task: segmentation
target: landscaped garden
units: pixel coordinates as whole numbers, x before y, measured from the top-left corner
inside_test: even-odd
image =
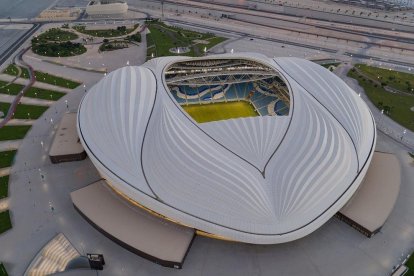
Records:
[[[18,104],[14,113],[14,114],[13,118],[18,119],[38,119],[48,108],[48,106],[27,105],[25,104]],[[10,106],[10,103],[8,103],[0,102],[0,111],[2,111],[6,115],[8,111]]]
[[[115,40],[113,41],[107,41],[100,45],[99,50],[102,51],[111,51],[121,49],[128,48],[128,42],[123,41],[119,41]]]
[[[23,139],[31,127],[30,125],[28,126],[25,125],[21,126],[9,126],[7,125],[0,128],[0,141],[11,140]]]
[[[358,64],[354,66],[363,74],[367,77],[377,81],[383,86],[388,86],[403,92],[414,94],[414,74],[406,73],[393,70],[376,67],[370,66],[363,64]]]
[[[157,57],[175,55],[169,50],[173,48],[183,47],[187,47],[191,50],[184,55],[193,56],[201,56],[205,53],[204,49],[208,50],[212,47],[226,40],[226,38],[216,36],[210,33],[201,33],[193,31],[185,30],[181,28],[166,25],[160,22],[150,22],[146,24],[150,32],[147,36],[147,57]],[[182,53],[177,53],[177,55],[182,55]]]
[[[10,217],[9,209],[5,211],[0,213],[0,234],[3,233],[12,228]]]
[[[0,177],[0,199],[8,197],[8,186],[9,176],[8,175]]]
[[[37,54],[42,56],[57,57],[68,57],[73,56],[80,55],[86,52],[87,50],[83,44],[79,43],[75,43],[68,41],[66,42],[58,43],[54,42],[40,43],[32,43],[32,51]]]
[[[59,99],[65,95],[65,93],[48,90],[35,87],[31,87],[25,92],[24,96],[26,97],[57,101]],[[0,93],[4,94],[15,95],[16,95],[22,91],[24,87],[23,85],[16,84],[14,83],[7,85],[7,82],[1,81],[0,82]]]
[[[5,74],[11,75],[14,76],[18,76],[19,72],[18,68],[21,70],[21,74],[20,77],[23,78],[28,79],[29,77],[29,73],[27,69],[25,68],[19,67],[18,66],[14,64],[10,64],[3,72]]]
[[[38,36],[31,39],[32,45],[32,51],[37,54],[42,56],[57,57],[66,57],[80,55],[87,51],[83,44],[79,43],[76,43],[69,41],[78,38],[78,35],[69,31],[64,30],[57,28],[53,28]]]
[[[4,151],[0,152],[0,168],[10,167],[14,159],[15,155],[17,151],[18,150],[10,150],[8,151]],[[0,184],[1,186],[1,181]]]
[[[77,39],[78,35],[75,33],[65,30],[63,30],[59,28],[52,28],[36,37],[40,41],[54,41],[63,42]]]
[[[407,93],[389,92],[380,84],[365,75],[361,74],[354,68],[349,71],[348,76],[357,80],[360,86],[364,89],[366,94],[373,104],[380,110],[384,110],[384,114],[388,116],[401,125],[413,131],[414,131],[414,111],[412,111],[414,104],[414,96]],[[399,81],[404,83],[406,79],[411,79],[412,75],[405,75],[399,74],[399,76],[404,76],[404,78],[400,77]],[[383,75],[378,77],[383,79],[388,78],[389,75]]]
[[[39,71],[35,71],[35,75],[36,81],[50,84],[66,88],[73,89],[80,85],[81,83],[63,78]],[[17,76],[18,72],[17,65],[11,64],[2,72],[9,75]],[[28,70],[25,68],[20,68],[22,72],[22,73],[20,77],[28,79],[29,77]],[[1,84],[0,87],[2,86]]]
[[[133,28],[128,28],[125,26],[119,26],[113,29],[95,29],[87,30],[85,26],[79,25],[72,27],[78,32],[92,36],[99,37],[109,37],[107,38],[113,37],[117,37],[126,35],[134,31],[139,25],[137,24],[132,27]]]

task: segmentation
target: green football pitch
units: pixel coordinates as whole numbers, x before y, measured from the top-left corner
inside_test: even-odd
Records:
[[[183,109],[196,121],[199,123],[202,123],[215,121],[231,119],[245,117],[253,117],[258,116],[258,114],[250,103],[243,101],[238,101],[236,102],[224,102],[216,103],[202,104],[182,105]]]

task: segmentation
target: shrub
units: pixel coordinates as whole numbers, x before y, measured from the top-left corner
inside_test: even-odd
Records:
[[[82,44],[78,43],[73,43],[69,41],[61,43],[44,43],[34,44],[32,47],[33,52],[34,52],[39,55],[45,56],[56,57],[63,57],[74,56],[82,54],[86,52],[87,50]]]

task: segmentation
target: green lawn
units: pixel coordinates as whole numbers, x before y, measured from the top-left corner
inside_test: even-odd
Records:
[[[79,86],[81,83],[63,78],[61,77],[38,71],[35,71],[35,76],[37,81],[46,83],[51,84],[57,86],[73,89]]]
[[[53,85],[71,89],[78,87],[81,83],[70,80],[39,71],[35,71],[35,77],[38,82],[48,83]],[[15,76],[17,76],[18,71],[16,67],[16,65],[10,64],[3,72],[3,73]],[[26,68],[21,68],[22,72],[21,78],[25,78],[28,79],[29,77],[28,72]],[[2,86],[0,83],[0,87]]]
[[[4,176],[0,177],[0,199],[8,197],[8,187],[9,175]]]
[[[412,254],[409,258],[407,262],[405,264],[408,268],[409,269],[407,273],[406,272],[405,276],[414,276],[414,254]]]
[[[369,66],[364,64],[357,64],[356,67],[369,77],[378,80],[378,81],[401,91],[414,94],[414,74],[405,73],[392,70]]]
[[[65,96],[65,93],[48,90],[34,87],[32,87],[23,95],[26,97],[42,99],[56,101],[62,97]]]
[[[36,37],[38,40],[55,41],[60,41],[60,42],[72,40],[79,38],[77,34],[66,30],[63,30],[59,28],[52,28]]]
[[[34,87],[32,87],[27,91],[25,92],[24,96],[26,97],[43,99],[56,101],[65,95],[65,93],[48,90]],[[15,84],[14,83],[7,86],[4,86],[8,83],[1,81],[0,82],[0,87],[4,87],[0,89],[0,93],[4,94],[15,95],[16,95],[21,92],[24,86],[23,85]]]
[[[7,231],[8,230],[12,228],[10,217],[9,210],[7,210],[5,211],[0,213],[0,234]]]
[[[243,101],[236,102],[225,102],[205,104],[199,105],[201,104],[183,105],[182,107],[193,119],[199,123],[231,119],[245,117],[254,117],[258,115],[254,108],[250,103]]]
[[[0,263],[0,276],[8,276],[8,274],[3,264],[4,263]]]
[[[22,104],[18,104],[18,105],[15,111],[13,118],[20,119],[37,119],[49,108],[46,106],[28,105]],[[2,112],[6,115],[10,106],[10,103],[8,103],[0,102],[0,111],[4,111]]]
[[[11,64],[2,72],[5,74],[11,75],[13,76],[17,76],[18,72],[17,65],[13,64]],[[25,68],[20,67],[22,73],[20,77],[28,79],[29,77],[29,73],[27,69]]]
[[[18,150],[10,150],[8,151],[4,151],[0,152],[0,168],[10,167],[14,159],[15,155],[17,151]]]
[[[23,87],[23,85],[16,84],[14,83],[7,85],[8,83],[4,81],[0,81],[0,93],[4,94],[15,95],[16,95],[22,91]]]
[[[0,129],[0,141],[9,140],[15,140],[24,138],[24,137],[27,133],[30,130],[31,126],[7,126],[7,125],[1,128]]]
[[[155,57],[177,55],[198,56],[202,56],[204,53],[204,48],[210,49],[212,47],[226,40],[226,38],[221,37],[217,37],[210,33],[200,33],[182,29],[177,27],[169,26],[159,22],[148,23],[147,26],[150,32],[147,36],[147,57],[151,57],[153,53]],[[174,54],[168,50],[175,47],[190,47],[190,52],[182,54]],[[203,40],[208,41],[208,44],[195,44],[193,40]]]
[[[386,109],[383,107],[389,107],[390,111],[384,113],[401,125],[413,131],[414,131],[414,112],[410,110],[414,105],[414,97],[406,94],[399,94],[387,92],[386,90],[379,85],[376,85],[362,77],[355,71],[349,70],[348,76],[358,80],[360,86],[363,87],[368,97],[377,108],[382,109]]]
[[[112,29],[94,30],[86,30],[85,26],[75,26],[72,28],[78,31],[78,32],[92,36],[99,37],[109,37],[107,38],[113,37],[117,37],[126,35],[134,31],[139,25],[137,24],[132,28],[127,28],[124,26],[117,27],[116,29]]]

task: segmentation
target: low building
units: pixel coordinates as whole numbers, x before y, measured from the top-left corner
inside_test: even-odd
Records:
[[[112,15],[117,15],[126,14],[128,10],[128,6],[126,2],[120,1],[90,1],[87,6],[86,9],[86,13],[90,16]]]
[[[49,156],[52,163],[57,163],[74,161],[78,161],[82,160],[86,158],[86,153],[81,144],[77,133],[76,126],[76,113],[66,113],[63,117],[59,125],[58,131],[56,133],[49,152]]]
[[[40,20],[45,20],[49,21],[54,20],[72,20],[78,18],[80,14],[80,9],[78,8],[66,8],[62,9],[47,9],[41,12],[38,17],[37,19]]]

